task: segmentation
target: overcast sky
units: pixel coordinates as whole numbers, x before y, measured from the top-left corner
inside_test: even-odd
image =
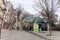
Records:
[[[15,9],[18,5],[19,4],[21,4],[22,8],[23,6],[25,10],[32,14],[36,13],[36,12],[33,7],[32,7],[34,3],[33,0],[10,0],[13,4]],[[34,11],[35,11],[35,12],[34,13]]]
[[[14,6],[14,8],[18,7],[18,4],[21,4],[22,8],[23,6],[25,10],[32,14],[37,13],[37,11],[33,9],[35,8],[31,7],[34,5],[34,1],[32,0],[8,0],[11,1]],[[60,12],[57,12],[59,19],[60,17]]]

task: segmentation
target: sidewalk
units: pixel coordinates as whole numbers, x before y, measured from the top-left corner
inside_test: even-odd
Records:
[[[1,40],[46,40],[42,38],[35,35],[29,33],[23,30],[20,30],[16,31],[18,30],[13,30],[9,31],[11,30],[2,29],[2,30],[1,34],[2,32],[1,36]]]
[[[46,39],[51,40],[60,40],[60,31],[52,31],[52,36],[48,36],[49,32],[47,31],[37,32],[31,31],[29,32],[40,36]]]

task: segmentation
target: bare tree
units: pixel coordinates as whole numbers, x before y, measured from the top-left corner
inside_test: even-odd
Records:
[[[2,11],[3,17],[1,17],[2,21],[2,28],[4,24],[4,15],[6,10],[5,5],[6,7],[5,0],[2,0],[3,8],[1,5],[0,7],[1,11],[0,9],[1,13]]]
[[[35,16],[31,14],[30,13],[25,11],[22,15],[22,20],[27,17],[31,16]]]
[[[24,9],[20,6],[15,10],[17,11],[16,16],[16,28],[19,29],[17,28],[22,29],[21,26],[21,19],[22,9]]]
[[[40,0],[37,2],[35,1],[36,6],[33,6],[33,8],[39,12],[42,17],[46,19],[49,24],[50,28],[49,26],[50,32],[50,37],[52,34],[52,26],[57,20],[57,15],[54,13],[58,11],[57,10],[60,8],[59,1],[57,0]]]

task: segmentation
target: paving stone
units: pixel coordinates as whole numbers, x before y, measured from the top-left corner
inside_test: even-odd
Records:
[[[5,40],[45,40],[35,35],[29,33],[25,31],[17,30],[19,31],[15,30],[11,30],[11,31],[3,29],[2,32],[2,39]]]

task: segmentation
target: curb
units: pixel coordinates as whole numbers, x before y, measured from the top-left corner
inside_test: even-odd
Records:
[[[36,34],[37,33],[27,31],[27,32],[37,36],[43,39],[48,40],[53,40],[51,39],[50,39],[42,35]]]

